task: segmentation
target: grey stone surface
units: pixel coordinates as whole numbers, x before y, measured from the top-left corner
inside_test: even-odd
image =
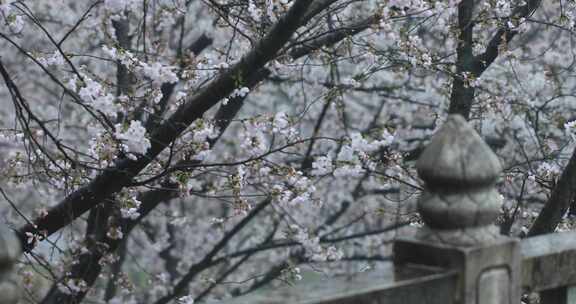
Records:
[[[510,285],[511,280],[509,271],[505,268],[498,268],[485,270],[481,275],[478,284],[478,304],[490,304],[509,303],[511,286]]]
[[[561,287],[553,289],[547,290],[540,293],[540,299],[539,304],[576,304],[576,287]]]
[[[425,239],[430,241],[445,244],[456,244],[462,246],[468,246],[478,244],[487,244],[492,243],[496,240],[502,238],[497,227],[492,225],[490,226],[486,226],[463,228],[459,229],[441,230],[432,229],[428,227],[424,227],[417,232],[416,235],[419,239]]]
[[[522,260],[522,285],[526,290],[535,291],[540,291],[557,288],[565,286],[576,285],[576,232],[565,232],[543,235],[529,238],[522,240],[521,244]]]
[[[405,266],[382,273],[365,273],[350,279],[342,278],[335,278],[317,282],[304,284],[298,284],[293,287],[282,288],[278,290],[258,293],[221,302],[221,304],[448,304],[455,303],[453,296],[456,286],[456,273],[436,269]]]
[[[403,238],[394,244],[394,257],[396,266],[414,264],[450,269],[459,272],[459,277],[457,299],[459,303],[472,304],[479,304],[480,298],[487,297],[503,296],[493,303],[519,304],[520,298],[520,244],[516,239],[499,238],[488,244],[480,244],[476,246],[460,246],[447,243],[434,242],[429,239],[422,239],[417,236],[413,238]],[[492,270],[504,271],[507,275],[499,279],[507,278],[508,293],[503,293],[498,290],[487,290],[491,285],[480,286],[481,278]],[[503,284],[502,280],[499,284]]]
[[[434,232],[425,231],[419,236],[435,242],[446,242],[456,245],[473,246],[479,243],[489,243],[498,238],[498,233],[493,233],[493,229],[488,227],[496,220],[502,203],[501,198],[493,187],[502,170],[499,160],[471,126],[459,115],[450,115],[445,123],[434,136],[431,141],[418,160],[416,164],[419,176],[426,182],[426,188],[418,202],[418,210],[427,226]]]
[[[395,265],[414,264],[441,267],[459,272],[458,290],[455,297],[458,303],[473,304],[493,303],[498,304],[516,304],[520,302],[520,246],[517,240],[500,236],[493,223],[498,215],[501,204],[501,199],[494,186],[502,170],[498,159],[471,126],[460,115],[451,115],[441,129],[435,135],[417,162],[418,173],[427,185],[418,202],[418,209],[426,225],[416,233],[414,237],[403,237],[394,244]]]
[[[445,123],[434,136],[418,160],[417,165],[419,176],[432,186],[439,184],[441,188],[446,184],[450,184],[466,186],[468,185],[475,186],[478,184],[492,184],[502,170],[499,160],[489,147],[461,115],[450,115],[447,119]]]

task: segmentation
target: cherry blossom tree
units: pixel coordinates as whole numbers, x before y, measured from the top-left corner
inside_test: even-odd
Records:
[[[0,1],[0,71],[2,82],[0,93],[0,187],[2,220],[17,231],[26,254],[18,267],[28,303],[192,303],[246,294],[270,285],[297,284],[307,272],[328,276],[359,273],[381,268],[389,258],[391,242],[402,227],[420,224],[413,205],[423,186],[414,173],[414,160],[450,112],[467,118],[499,156],[505,168],[499,187],[505,201],[500,222],[502,233],[521,237],[571,228],[576,196],[576,126],[572,47],[576,14],[575,1],[499,0],[201,0]]]

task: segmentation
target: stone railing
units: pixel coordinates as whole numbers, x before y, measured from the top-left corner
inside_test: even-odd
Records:
[[[576,232],[550,234],[521,240],[500,235],[494,223],[499,213],[502,201],[494,186],[502,170],[498,159],[475,131],[461,116],[452,114],[434,137],[417,162],[418,174],[427,185],[418,202],[418,210],[426,226],[407,237],[401,237],[394,243],[393,266],[389,271],[367,274],[350,279],[336,279],[306,284],[235,298],[221,303],[274,304],[286,303],[295,304],[446,304],[452,303],[469,304],[519,304],[522,292],[540,292],[542,304],[563,303],[576,303],[576,290],[570,287],[576,284]]]

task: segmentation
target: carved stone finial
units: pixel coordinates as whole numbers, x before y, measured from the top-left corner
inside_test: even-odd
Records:
[[[19,241],[13,232],[5,229],[5,227],[0,227],[0,303],[4,303],[9,304],[18,302],[20,294],[20,290],[16,283],[15,274],[13,271],[13,267],[21,253],[21,246]]]
[[[471,245],[485,243],[498,238],[497,229],[492,224],[497,217],[502,202],[500,196],[495,189],[494,185],[502,169],[497,157],[462,116],[458,115],[450,115],[445,123],[435,135],[416,163],[419,176],[426,182],[426,189],[418,202],[418,209],[427,228],[420,233],[420,237],[436,239],[443,242],[458,245]]]

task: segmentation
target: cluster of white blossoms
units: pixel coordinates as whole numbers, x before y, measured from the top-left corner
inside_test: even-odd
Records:
[[[151,144],[148,138],[146,138],[146,129],[142,125],[140,121],[134,120],[130,122],[129,128],[125,128],[121,123],[116,125],[115,137],[122,142],[122,147],[125,152],[129,153],[128,157],[135,160],[136,158],[134,154],[145,154],[151,146]]]
[[[260,22],[262,18],[262,11],[255,5],[254,1],[250,0],[249,0],[248,5],[248,11],[250,15],[256,22]]]
[[[157,25],[156,28],[157,31],[168,30],[170,30],[176,24],[177,20],[177,18],[181,15],[177,14],[174,14],[173,12],[165,10],[162,10],[160,20]]]
[[[119,240],[123,238],[124,237],[124,233],[122,231],[120,227],[112,226],[107,232],[106,236],[111,239],[114,240]]]
[[[561,167],[557,164],[552,162],[543,162],[539,165],[537,170],[539,175],[543,176],[544,177],[551,178],[560,175],[562,171]]]
[[[155,63],[149,64],[144,62],[140,62],[139,68],[143,75],[149,78],[153,81],[153,85],[158,86],[162,85],[164,83],[177,83],[178,79],[177,75],[172,71],[173,67],[163,65],[158,62],[153,62]]]
[[[138,62],[137,58],[129,51],[127,50],[120,49],[113,47],[108,47],[107,45],[103,45],[102,48],[103,52],[110,57],[116,60],[121,61],[119,62],[128,68],[133,68],[136,62]]]
[[[374,140],[370,142],[363,137],[361,133],[356,132],[351,134],[350,139],[351,137],[351,142],[350,146],[356,151],[360,153],[367,153],[376,151],[381,148],[388,146],[394,141],[394,135],[390,134],[388,130],[384,128],[381,135],[381,139],[377,140]]]
[[[0,25],[7,25],[11,33],[16,34],[20,33],[23,29],[24,25],[24,19],[23,15],[16,13],[11,7],[10,3],[14,1],[8,1],[8,3],[0,3],[0,17],[2,21]]]
[[[304,205],[310,203],[320,204],[313,197],[316,190],[312,180],[305,176],[304,176],[302,172],[297,171],[287,175],[288,179],[284,185],[274,185],[273,190],[275,197],[280,204],[282,204],[293,207],[299,205]]]
[[[361,175],[364,171],[364,168],[372,169],[376,165],[369,159],[369,153],[390,145],[394,140],[394,136],[384,129],[379,140],[368,141],[359,133],[352,133],[350,136],[351,142],[342,146],[336,157],[336,167],[332,163],[332,157],[328,156],[318,157],[312,165],[314,170],[312,174],[321,175],[327,174],[332,171],[335,177],[353,177]]]
[[[184,296],[177,299],[176,302],[178,304],[194,304],[194,297],[190,295],[186,295],[188,296]]]
[[[434,15],[436,19],[433,26],[443,26],[448,23],[450,18],[456,13],[457,7],[461,0],[437,1],[413,0],[390,0],[392,1],[387,1],[385,5],[381,6],[381,16],[380,27],[385,30],[391,30],[391,25],[390,21],[399,14],[401,15],[412,14],[417,14],[428,17]]]
[[[67,278],[65,282],[66,283],[60,283],[57,285],[59,290],[65,294],[69,294],[70,295],[75,294],[86,291],[88,287],[88,284],[83,280],[79,279]]]
[[[107,167],[112,160],[116,159],[117,147],[115,140],[106,132],[99,132],[89,140],[89,154],[96,159],[101,163],[102,167]]]
[[[352,177],[357,177],[361,175],[363,171],[361,163],[357,153],[355,153],[354,149],[348,145],[341,146],[341,148],[337,156],[338,166],[333,172],[334,176],[339,177],[343,177],[347,176]]]
[[[284,281],[290,282],[301,281],[302,279],[301,271],[299,267],[297,267],[289,266],[281,271],[282,277]]]
[[[499,17],[509,17],[512,11],[511,2],[513,1],[507,0],[497,0],[496,2],[492,1],[484,3],[487,5],[490,5],[493,10],[495,15]]]
[[[249,0],[247,9],[250,16],[253,20],[257,22],[261,22],[264,17],[274,22],[278,19],[278,13],[284,10],[289,8],[291,4],[291,0],[267,0],[262,2],[263,5],[259,7],[256,1],[252,0]]]
[[[336,261],[342,259],[344,255],[343,252],[338,249],[334,246],[329,246],[325,247],[320,244],[320,238],[310,233],[307,228],[303,228],[297,225],[290,225],[288,229],[285,232],[285,237],[289,239],[293,240],[301,244],[306,251],[306,255],[310,260],[315,261],[319,261],[323,262],[328,261]]]
[[[273,136],[277,139],[282,138],[287,143],[299,140],[299,132],[293,125],[289,117],[285,112],[280,111],[273,115],[266,115],[257,117],[249,120],[243,121],[243,130],[240,135],[241,141],[241,147],[249,156],[254,157],[261,155],[267,151],[270,147],[268,146]]]
[[[122,198],[120,200],[119,198],[120,206],[120,210],[122,218],[127,218],[133,220],[137,219],[140,215],[138,211],[141,204],[141,202],[133,195]]]
[[[312,174],[315,175],[324,175],[332,173],[334,170],[333,160],[331,156],[329,155],[325,155],[327,156],[321,156],[316,158],[314,162],[312,164],[312,169],[313,167]]]
[[[561,18],[561,21],[565,21],[566,25],[571,29],[573,29],[576,25],[576,2],[574,1],[566,1],[564,5],[564,16],[567,18]]]
[[[202,119],[199,119],[194,122],[189,131],[183,135],[180,141],[187,146],[186,152],[184,157],[189,160],[193,160],[204,161],[210,154],[211,150],[210,141],[216,138],[220,133],[217,127],[210,121]]]
[[[411,35],[401,36],[399,40],[397,40],[397,47],[405,51],[403,55],[413,66],[419,66],[428,67],[432,66],[433,62],[433,57],[424,45],[423,41],[416,33]]]
[[[172,66],[164,65],[159,62],[144,62],[140,60],[130,52],[126,50],[109,47],[105,45],[101,48],[107,55],[114,59],[119,61],[130,70],[139,74],[151,80],[154,87],[158,87],[164,83],[174,83],[178,82],[179,78],[173,70],[176,69]]]
[[[418,0],[391,0],[387,2],[387,6],[395,9],[403,14],[407,13],[411,11],[417,11],[427,9],[429,6],[427,2],[428,1]]]
[[[105,0],[104,5],[106,9],[107,10],[112,13],[121,13],[126,10],[137,6],[143,0]]]
[[[95,109],[112,118],[115,118],[119,109],[118,105],[114,102],[116,97],[110,93],[106,92],[105,88],[98,82],[93,80],[86,75],[82,75],[84,86],[79,89],[78,93],[81,98]],[[73,76],[68,83],[70,89],[76,92],[79,81],[77,77]]]
[[[51,54],[47,56],[43,57],[39,57],[38,60],[42,65],[47,66],[57,66],[64,65],[65,61],[64,57],[62,55],[58,49]]]
[[[227,105],[229,103],[230,99],[236,98],[237,97],[242,98],[246,96],[247,96],[250,91],[251,90],[247,87],[242,87],[236,89],[227,97],[222,100],[223,105]]]
[[[285,136],[289,140],[296,140],[298,135],[298,131],[294,128],[288,116],[285,112],[279,112],[274,115],[272,122],[272,132],[275,134],[279,134]]]
[[[249,156],[257,156],[262,154],[267,151],[268,147],[268,140],[265,134],[267,127],[265,122],[258,120],[252,120],[243,123],[244,131],[241,135],[241,148],[248,152]]]

